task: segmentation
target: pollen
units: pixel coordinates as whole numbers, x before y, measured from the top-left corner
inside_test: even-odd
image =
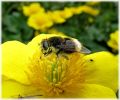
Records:
[[[83,55],[82,55],[78,53],[74,53],[69,55],[67,60],[64,56],[57,57],[56,54],[52,53],[46,56],[43,55],[37,52],[33,55],[33,56],[30,61],[29,67],[29,71],[27,73],[28,78],[30,81],[32,86],[37,87],[38,89],[43,91],[44,98],[45,97],[66,97],[72,95],[70,94],[74,94],[77,95],[76,91],[82,89],[84,86],[80,84],[85,82],[85,61],[83,59]]]

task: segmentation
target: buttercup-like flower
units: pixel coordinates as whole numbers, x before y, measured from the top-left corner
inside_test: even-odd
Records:
[[[51,19],[54,23],[61,23],[65,22],[65,20],[62,16],[61,18],[60,11],[52,11],[54,12],[48,11],[47,14]]]
[[[86,2],[87,5],[91,5],[92,6],[100,4],[100,2],[96,1],[97,2],[93,1],[95,2],[90,1],[92,2]]]
[[[40,3],[33,3],[28,6],[23,6],[23,12],[25,16],[30,16],[36,13],[40,12],[44,12],[45,11],[43,7],[41,7]]]
[[[118,73],[117,75],[118,68],[116,56],[115,56],[108,52],[103,51],[103,52],[94,53],[89,55],[85,55],[78,53],[69,54],[67,55],[68,59],[67,59],[63,56],[57,57],[56,54],[52,53],[46,56],[43,55],[40,49],[40,45],[39,45],[42,39],[48,38],[53,36],[57,36],[59,35],[50,34],[44,35],[46,34],[42,34],[37,36],[31,41],[31,42],[26,45],[23,44],[17,41],[5,42],[7,43],[2,44],[2,70],[3,79],[2,84],[2,94],[3,98],[21,98],[21,97],[25,98],[29,97],[50,98],[83,98],[115,98],[115,92],[117,91],[118,87]],[[12,52],[15,51],[14,53]]]
[[[60,12],[61,17],[65,18],[65,19],[69,18],[73,16],[73,14],[70,9],[66,7],[65,9],[64,7],[64,10]]]
[[[52,26],[53,24],[53,23],[50,18],[46,13],[37,13],[35,14],[30,16],[28,20],[28,25],[33,28],[37,30],[43,30]]]
[[[51,20],[55,23],[63,23],[67,20],[65,19],[72,17],[73,14],[69,8],[64,8],[66,9],[62,10],[48,11],[47,13],[51,18]]]
[[[59,10],[49,11],[45,12],[45,9],[42,7],[41,6],[39,3],[32,3],[28,6],[23,6],[23,12],[25,16],[29,16],[28,21],[27,23],[29,24],[27,25],[35,29],[36,30],[41,30],[41,31],[45,30],[50,27],[54,24],[60,24],[66,22],[67,19],[72,17],[72,16],[76,14],[87,13],[91,15],[95,16],[99,14],[99,10],[98,10],[86,5],[85,6],[71,7],[65,7],[64,10]]]
[[[99,10],[96,10],[88,6],[84,6],[81,8],[83,12],[90,14],[94,16],[98,15],[99,14]],[[77,8],[80,9],[80,7]]]
[[[110,39],[107,43],[109,47],[110,46],[113,50],[118,50],[118,31],[116,31],[110,34]]]
[[[70,8],[74,15],[75,14],[81,14],[82,12],[87,13],[91,15],[95,16],[99,14],[99,10],[95,9],[91,8],[93,7],[85,6],[80,6],[76,7],[72,7]]]

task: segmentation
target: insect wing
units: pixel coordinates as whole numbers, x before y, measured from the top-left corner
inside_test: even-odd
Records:
[[[86,54],[92,53],[91,52],[91,51],[85,47],[83,46],[82,45],[80,52]]]
[[[69,52],[75,52],[75,44],[74,44],[69,40],[68,40],[64,43],[66,44],[57,45],[58,47],[64,51]]]

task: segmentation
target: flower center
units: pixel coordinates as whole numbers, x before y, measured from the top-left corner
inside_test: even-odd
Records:
[[[28,73],[28,77],[31,82],[31,84],[44,92],[44,96],[51,97],[56,97],[60,96],[61,97],[67,95],[67,94],[76,92],[76,90],[81,88],[80,84],[85,82],[84,72],[85,68],[85,64],[83,60],[82,59],[81,55],[75,53],[69,56],[68,55],[68,59],[62,56],[58,57],[54,54],[50,54],[46,56],[43,55],[42,57],[38,56],[36,53],[31,61],[30,66],[30,71]]]

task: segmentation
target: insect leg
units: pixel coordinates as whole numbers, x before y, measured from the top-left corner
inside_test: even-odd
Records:
[[[61,56],[62,56],[66,59],[69,60],[69,58],[64,54],[63,54],[61,49],[60,48],[56,54],[58,58]]]

